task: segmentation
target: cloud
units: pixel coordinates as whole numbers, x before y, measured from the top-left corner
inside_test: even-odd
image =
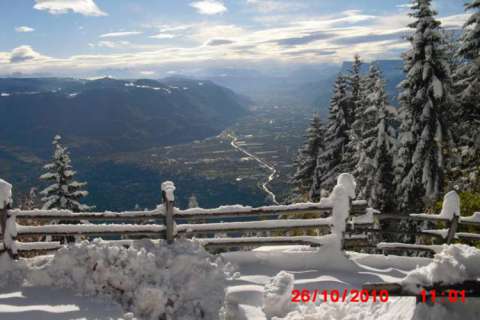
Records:
[[[442,27],[450,29],[458,29],[462,28],[465,22],[467,21],[470,16],[470,14],[457,14],[459,15],[455,15],[439,18],[442,24]]]
[[[39,58],[41,55],[32,49],[31,46],[27,45],[23,45],[13,49],[10,54],[10,58],[9,59],[10,63],[18,63]]]
[[[406,32],[400,31],[396,32],[381,34],[375,34],[373,33],[348,37],[350,36],[338,38],[333,41],[333,43],[338,44],[349,45],[363,43],[369,43],[380,42],[388,40],[394,40],[403,41],[406,35]]]
[[[71,11],[80,14],[88,16],[106,16],[107,14],[100,9],[94,2],[93,0],[35,0],[36,4],[34,5],[34,9],[41,10],[45,10],[54,15],[59,14],[65,14]]]
[[[355,52],[359,52],[364,60],[400,58],[400,52],[408,50],[409,44],[401,36],[412,31],[407,26],[412,20],[407,15],[397,12],[387,15],[372,16],[359,11],[347,11],[336,14],[301,16],[271,24],[242,25],[219,23],[211,20],[188,24],[152,25],[145,27],[155,30],[150,37],[164,39],[174,36],[175,41],[150,41],[146,43],[131,43],[124,41],[117,41],[123,38],[106,38],[89,45],[95,49],[89,54],[75,55],[65,58],[57,58],[41,56],[30,48],[16,49],[16,53],[12,55],[13,51],[0,52],[0,69],[3,74],[18,72],[30,73],[35,72],[57,72],[64,75],[73,74],[90,74],[99,70],[124,68],[128,66],[137,77],[141,70],[154,70],[159,74],[163,71],[194,68],[200,65],[229,65],[250,63],[261,64],[267,61],[278,63],[338,63],[351,59]],[[464,15],[452,15],[440,18],[447,26],[462,26],[464,19]]]
[[[316,56],[326,56],[333,55],[337,52],[335,50],[325,49],[304,49],[306,50],[289,51],[285,53],[292,56],[294,56],[315,55]]]
[[[234,43],[234,41],[226,39],[211,39],[207,41],[205,45],[210,46],[218,46],[232,44]]]
[[[101,38],[107,38],[120,37],[124,37],[129,36],[142,34],[142,32],[136,31],[129,31],[125,32],[115,32],[102,34],[98,37]]]
[[[399,4],[395,6],[398,8],[403,8],[401,9],[407,8],[411,8],[413,5],[413,3],[407,3],[403,4]]]
[[[285,2],[277,0],[246,0],[247,4],[252,6],[259,11],[263,13],[279,12],[280,11],[284,12],[287,11],[296,10],[304,7],[304,5],[299,3]]]
[[[336,36],[336,34],[332,32],[330,32],[316,31],[304,36],[287,38],[278,40],[276,40],[276,43],[283,46],[294,46],[307,44],[315,41],[320,40],[332,38]]]
[[[26,26],[18,26],[20,27],[16,27],[15,30],[16,32],[23,33],[33,32],[36,29]]]
[[[175,35],[170,33],[160,33],[155,35],[149,36],[149,38],[158,39],[171,39],[175,38]]]
[[[196,9],[198,13],[206,15],[214,15],[223,13],[227,11],[227,9],[223,2],[216,0],[204,0],[200,1],[197,1],[190,3],[190,7],[191,6]]]
[[[146,70],[138,72],[142,75],[149,76],[153,75],[157,72],[154,71]]]
[[[131,44],[130,42],[126,41],[114,41],[102,40],[104,41],[100,41],[95,44],[93,43],[89,43],[89,46],[93,48],[97,47],[100,48],[108,48],[112,49],[129,47]]]

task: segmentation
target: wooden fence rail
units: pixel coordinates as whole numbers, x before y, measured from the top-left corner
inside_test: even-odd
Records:
[[[205,235],[211,236],[220,233],[234,233],[233,237],[221,238],[200,238],[199,241],[209,248],[219,248],[266,245],[299,244],[316,246],[321,245],[320,236],[255,236],[250,233],[287,232],[299,230],[330,230],[335,222],[331,217],[336,203],[330,199],[323,199],[318,203],[302,203],[287,205],[264,206],[255,208],[241,205],[225,206],[213,209],[194,208],[182,210],[175,207],[175,185],[168,181],[161,184],[161,191],[163,203],[153,210],[149,211],[102,212],[75,213],[67,210],[20,210],[11,208],[11,198],[3,199],[4,203],[0,207],[1,236],[0,251],[7,251],[11,257],[16,258],[19,252],[44,251],[55,250],[63,246],[59,241],[51,241],[47,242],[26,240],[27,237],[44,238],[48,236],[59,237],[84,236],[90,237],[94,236],[103,237],[118,236],[147,237],[153,239],[165,239],[170,244],[178,237],[191,237]],[[367,211],[367,202],[360,200],[349,200],[348,205],[350,209],[349,215],[353,217],[365,215]],[[313,214],[318,218],[308,219],[280,219],[284,214],[291,218],[305,213]],[[1,190],[12,188],[9,184],[0,179],[0,200],[2,200]],[[238,218],[255,218],[257,221],[230,221]],[[32,220],[47,223],[43,225],[25,225]],[[352,243],[353,237],[348,237],[341,242]],[[62,221],[62,224],[48,224],[52,221]],[[65,224],[65,222],[77,222],[77,224]],[[261,218],[270,220],[258,220]],[[224,219],[229,221],[219,221]]]

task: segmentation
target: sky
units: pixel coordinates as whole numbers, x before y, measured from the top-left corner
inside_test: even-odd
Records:
[[[157,78],[177,73],[184,74],[208,68],[269,68],[315,64],[339,63],[350,60],[356,52],[365,60],[397,59],[409,46],[403,38],[408,32],[409,0],[170,0],[0,0],[0,75],[25,74],[92,77],[112,74],[121,74],[133,77]],[[443,25],[448,28],[460,28],[465,21],[464,0],[436,0],[433,4]]]

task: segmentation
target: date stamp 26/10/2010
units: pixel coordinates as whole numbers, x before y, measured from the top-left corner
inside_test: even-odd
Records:
[[[293,290],[291,294],[291,301],[295,303],[307,303],[320,301],[327,302],[343,302],[361,303],[374,302],[378,302],[385,303],[389,301],[389,292],[386,290],[366,290],[348,289],[346,288],[342,290],[332,289],[334,290],[322,290],[318,289],[314,290],[309,290],[305,289],[301,290]],[[465,290],[450,290],[439,292],[432,290],[422,290],[420,294],[417,298],[418,302],[431,304],[440,303],[465,303],[466,297]]]

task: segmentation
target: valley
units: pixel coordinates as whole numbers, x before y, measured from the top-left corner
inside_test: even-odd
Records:
[[[303,141],[304,130],[313,112],[307,108],[292,109],[286,106],[276,106],[269,108],[256,108],[252,114],[241,119],[217,136],[180,145],[158,147],[132,153],[121,153],[99,159],[100,162],[109,163],[113,166],[128,166],[147,171],[159,178],[173,180],[177,186],[177,202],[180,207],[186,207],[190,195],[195,194],[201,207],[215,207],[221,205],[238,203],[255,206],[285,201],[289,193],[289,178],[293,173],[293,163],[298,147]],[[140,196],[137,201],[149,206],[153,205],[151,197],[142,200]],[[191,183],[183,183],[187,176]]]

